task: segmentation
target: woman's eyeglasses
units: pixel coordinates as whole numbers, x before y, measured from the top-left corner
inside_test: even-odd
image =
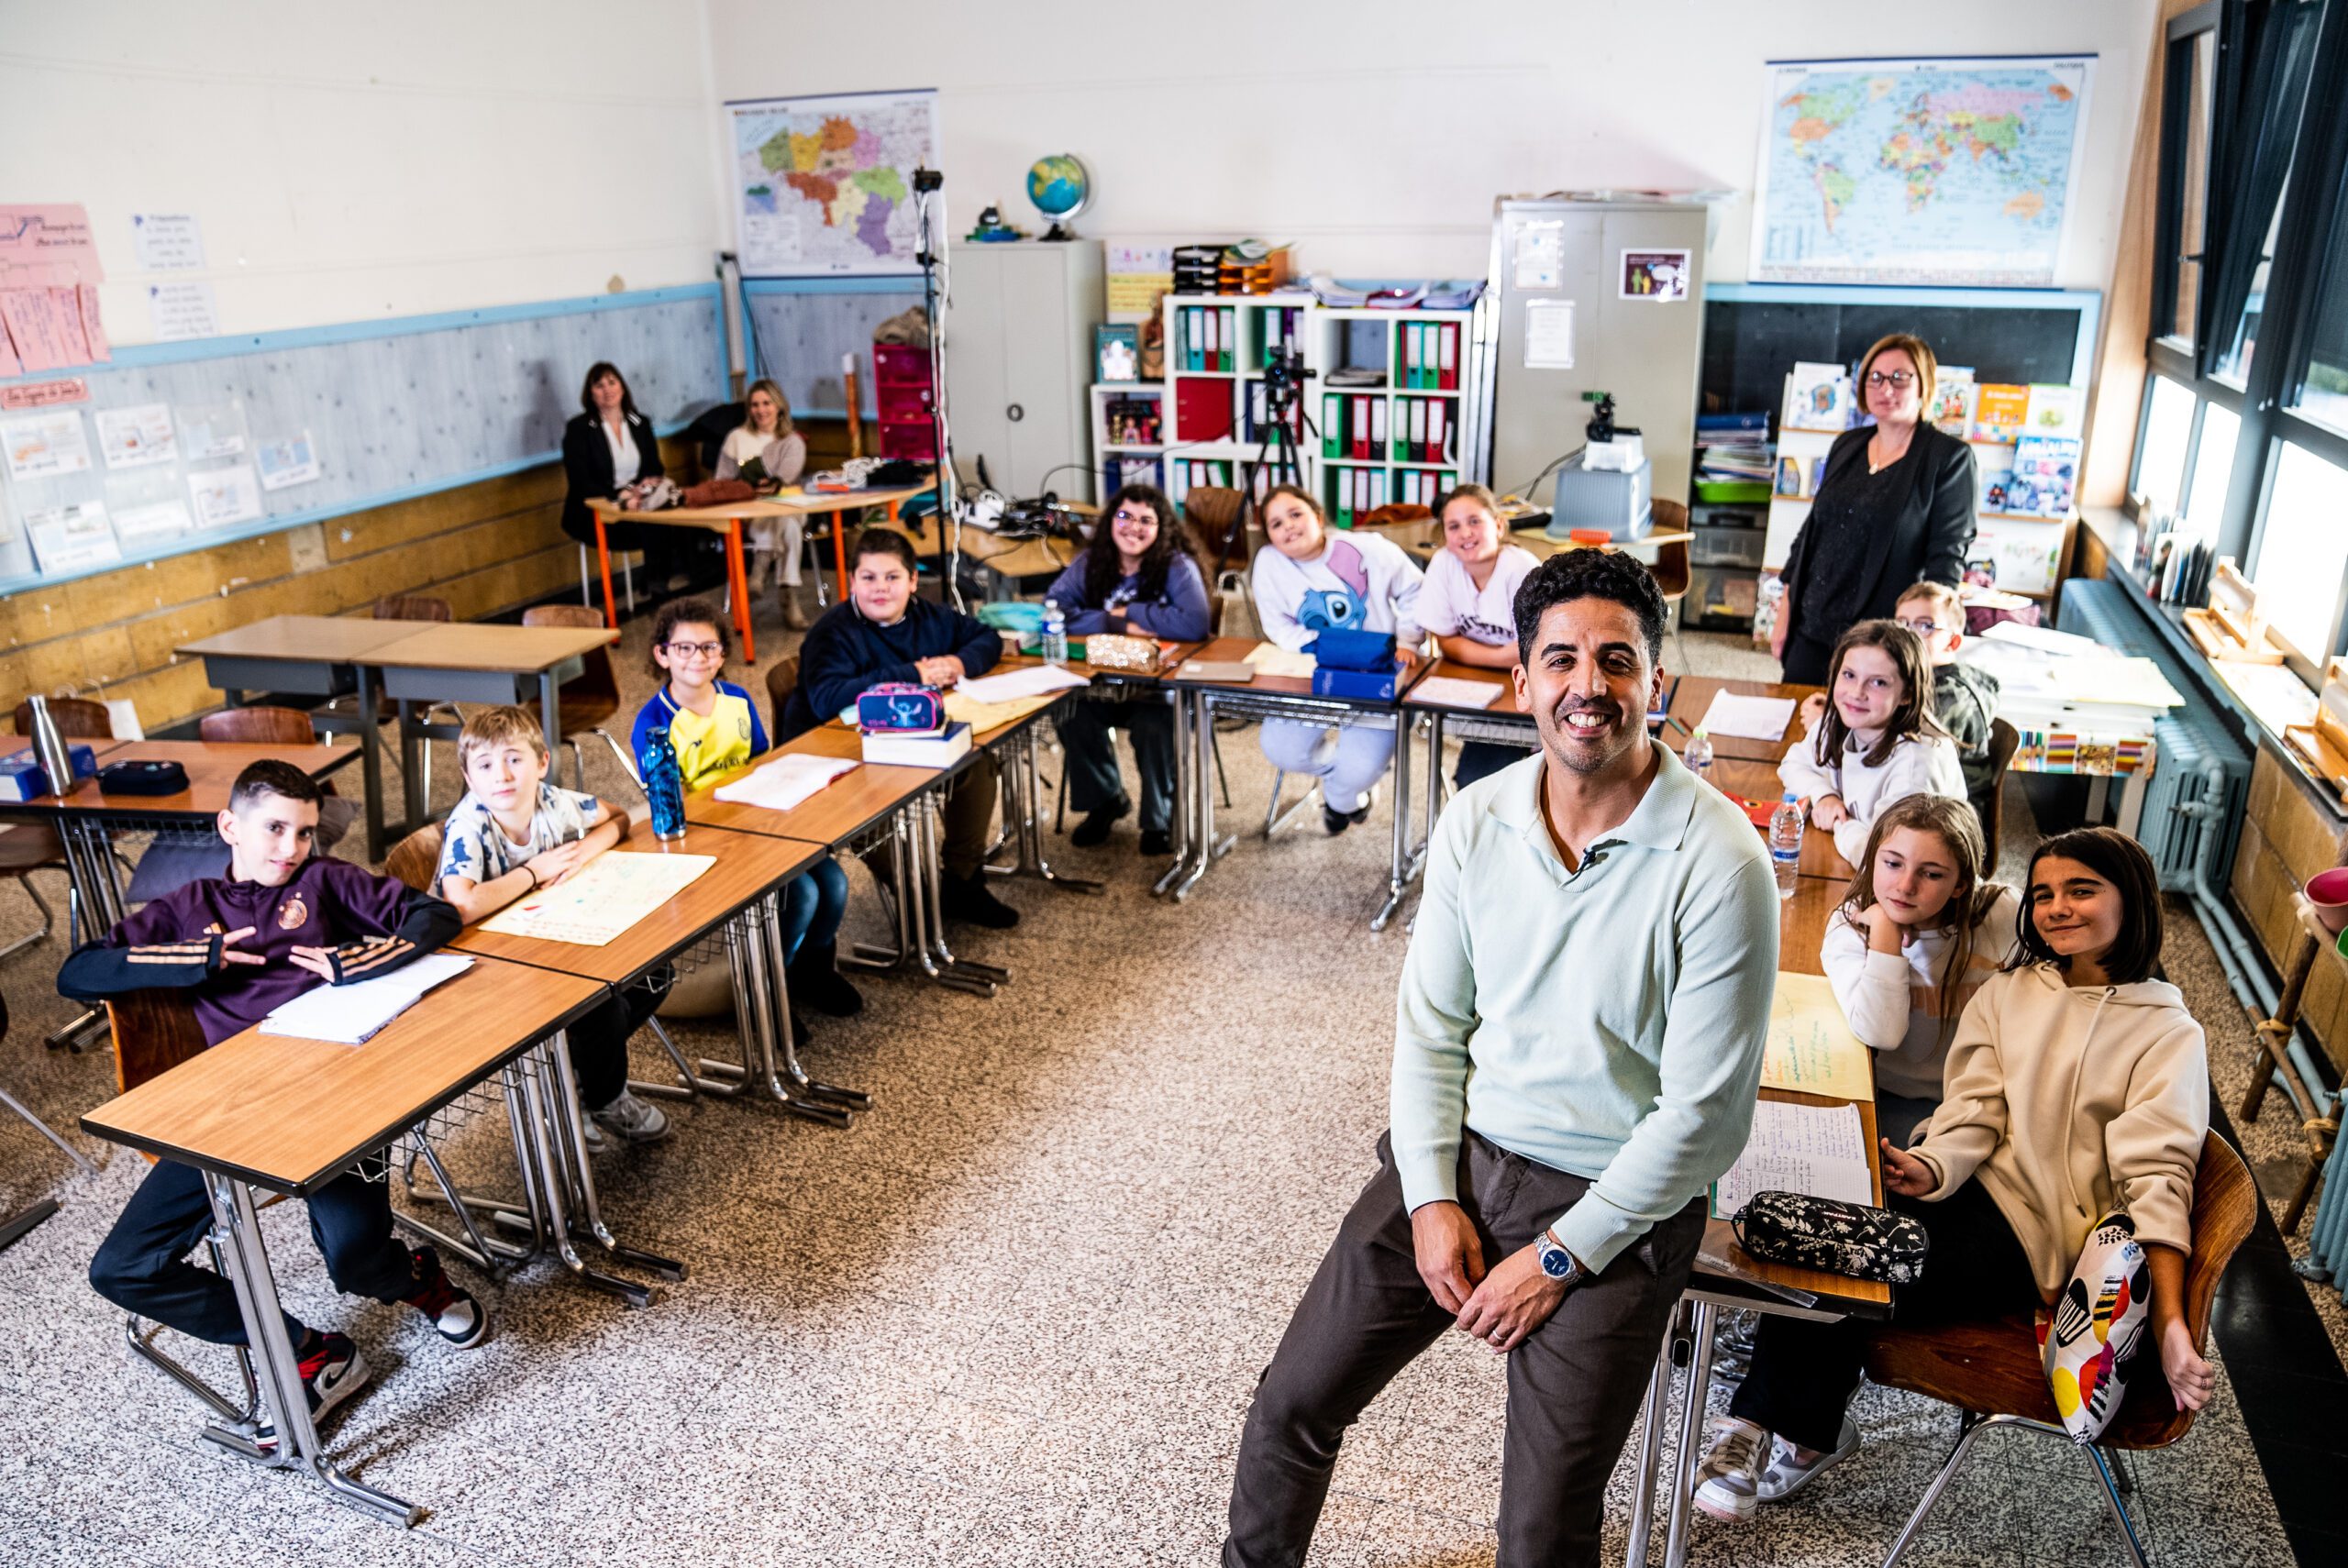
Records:
[[[1866,384],[1871,390],[1888,388],[1895,390],[1904,390],[1917,379],[1912,373],[1902,371],[1887,372],[1879,371],[1869,371],[1865,379]]]
[[[685,657],[714,658],[722,657],[725,646],[717,642],[698,642],[691,643],[671,641],[663,645],[673,657]]]
[[[1134,525],[1146,524],[1155,524],[1157,520],[1155,513],[1146,510],[1138,513],[1120,508],[1113,516],[1113,523]]]

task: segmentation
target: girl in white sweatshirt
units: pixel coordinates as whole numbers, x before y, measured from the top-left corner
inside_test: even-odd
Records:
[[[1876,1108],[1881,1134],[1901,1148],[1942,1100],[1944,1063],[1961,1011],[2013,945],[2021,899],[2011,888],[1981,881],[1985,848],[1977,818],[1966,801],[1917,794],[1897,802],[1877,817],[1845,902],[1828,921],[1821,950],[1822,966],[1854,1034],[1875,1053]]]
[[[1269,491],[1261,512],[1270,546],[1257,552],[1251,569],[1251,587],[1263,635],[1284,649],[1301,651],[1328,628],[1392,633],[1405,668],[1417,657],[1423,635],[1416,617],[1423,574],[1403,550],[1374,530],[1330,533],[1320,504],[1297,486],[1282,484]],[[1332,836],[1368,818],[1377,780],[1387,772],[1396,745],[1390,717],[1331,727],[1315,723],[1268,718],[1259,729],[1259,744],[1267,758],[1284,772],[1309,774],[1322,782],[1324,828]]]
[[[2090,1230],[2106,1211],[2126,1209],[2150,1265],[2152,1351],[2137,1358],[2132,1376],[2183,1408],[2200,1408],[2214,1390],[2214,1377],[2184,1317],[2193,1187],[2209,1123],[2205,1037],[2174,986],[2152,978],[2163,938],[2155,868],[2138,844],[2108,827],[2067,832],[2042,843],[2032,860],[2014,957],[1966,1006],[1946,1060],[1944,1101],[1911,1151],[1882,1143],[1881,1161],[1889,1206],[1922,1219],[1930,1239],[1922,1277],[1896,1292],[1893,1320],[1911,1325],[2000,1317],[2050,1304],[2068,1277]],[[1744,1518],[1756,1502],[1782,1498],[1857,1446],[1857,1432],[1844,1412],[1859,1378],[1865,1331],[1853,1322],[1803,1322],[1765,1314],[1750,1368],[1700,1473],[1695,1502],[1716,1518]]]
[[[1933,716],[1930,665],[1915,633],[1893,621],[1878,620],[1856,624],[1837,642],[1830,663],[1826,700],[1803,735],[1780,762],[1779,775],[1787,789],[1804,798],[1812,824],[1830,831],[1843,858],[1855,862],[1864,851],[1874,820],[1887,806],[1913,794],[1966,796],[1959,753]]]

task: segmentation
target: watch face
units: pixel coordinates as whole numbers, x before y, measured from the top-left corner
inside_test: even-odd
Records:
[[[1574,1271],[1575,1265],[1570,1254],[1565,1249],[1554,1247],[1544,1248],[1539,1256],[1545,1274],[1553,1278],[1561,1279],[1569,1277]]]

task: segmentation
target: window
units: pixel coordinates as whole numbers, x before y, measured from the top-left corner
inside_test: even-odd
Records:
[[[2310,324],[2308,367],[2296,404],[2297,413],[2339,431],[2348,432],[2348,222],[2337,222],[2334,230]]]
[[[2152,377],[2145,424],[2137,456],[2138,470],[2132,488],[2144,497],[2150,510],[2165,514],[2177,511],[2181,501],[2196,400],[2189,389],[2170,378],[2157,375]]]
[[[2270,218],[2259,259],[2250,282],[2248,294],[2227,350],[2211,367],[2211,375],[2238,388],[2245,385],[2251,360],[2256,347],[2260,323],[2265,313],[2266,291],[2273,270],[2273,259],[2282,218],[2281,205],[2277,203]]]
[[[2276,632],[2320,668],[2331,655],[2344,570],[2348,569],[2348,531],[2339,521],[2348,513],[2348,472],[2295,444],[2282,443],[2254,578]]]
[[[2165,95],[2173,112],[2165,112],[2158,226],[2159,273],[2155,282],[2154,320],[2156,335],[2189,348],[2195,336],[2206,220],[2212,104],[2218,40],[2212,25],[2170,39]]]
[[[2204,404],[2200,439],[2194,458],[2190,491],[2184,512],[2187,533],[2198,538],[2215,539],[2221,520],[2241,428],[2240,415],[2221,404]]]

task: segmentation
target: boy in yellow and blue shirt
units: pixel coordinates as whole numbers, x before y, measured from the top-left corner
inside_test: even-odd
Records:
[[[650,648],[656,673],[666,679],[639,712],[632,730],[632,750],[639,759],[651,734],[665,727],[677,756],[684,788],[690,790],[769,750],[768,734],[747,690],[720,678],[727,652],[726,631],[716,609],[703,599],[683,599],[665,604],[656,617]],[[847,896],[847,875],[828,855],[784,888],[782,932],[789,992],[793,1000],[832,1016],[848,1016],[861,1010],[862,998],[836,967],[836,937]]]

